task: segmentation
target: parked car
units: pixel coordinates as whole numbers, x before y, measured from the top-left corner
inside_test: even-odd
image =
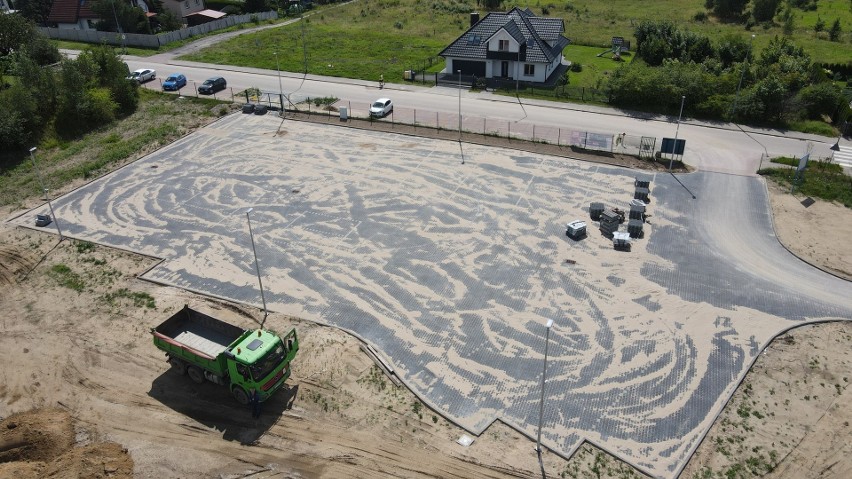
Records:
[[[149,69],[139,69],[132,72],[127,78],[129,80],[135,81],[140,84],[149,81],[156,79],[156,71]]]
[[[36,217],[35,226],[40,227],[46,226],[50,224],[52,220],[51,216],[46,214],[38,214]]]
[[[393,111],[393,105],[391,100],[387,98],[380,98],[374,102],[370,108],[370,115],[374,117],[383,117],[389,114]]]
[[[206,80],[202,85],[198,87],[198,92],[202,94],[212,94],[218,91],[224,90],[227,85],[226,80],[222,77],[213,77]]]
[[[178,90],[186,85],[187,81],[185,75],[177,73],[179,74],[173,74],[168,76],[164,82],[162,86],[163,90]]]

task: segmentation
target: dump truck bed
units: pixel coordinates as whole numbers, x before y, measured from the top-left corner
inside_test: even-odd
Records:
[[[154,333],[155,337],[159,336],[169,339],[172,345],[184,347],[207,356],[211,359],[215,358],[224,351],[235,341],[242,336],[245,330],[191,309],[186,307],[155,328]]]

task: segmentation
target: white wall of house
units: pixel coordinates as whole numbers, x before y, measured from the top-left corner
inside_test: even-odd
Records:
[[[563,59],[560,55],[550,63],[531,63],[508,60],[508,77],[512,79],[518,79],[522,81],[535,82],[545,82],[550,75],[558,66]],[[502,77],[502,65],[505,60],[485,60],[486,73],[485,71],[486,78],[498,78]],[[450,74],[455,73],[452,66],[456,57],[448,57],[445,58],[445,70],[441,73],[446,73]],[[513,52],[518,52],[516,48]]]
[[[164,7],[174,13],[178,18],[182,18],[189,14],[197,12],[205,9],[204,0],[164,0],[163,3]]]
[[[61,23],[57,24],[57,29],[82,30],[95,30],[94,24],[95,20],[80,18],[77,23]]]
[[[494,34],[488,41],[488,48],[492,51],[500,51],[517,53],[519,50],[519,45],[516,40],[505,31],[506,30],[501,29]],[[499,48],[502,40],[504,43],[504,48]]]

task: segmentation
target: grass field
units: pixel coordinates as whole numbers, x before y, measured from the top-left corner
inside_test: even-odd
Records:
[[[830,201],[835,201],[847,207],[852,209],[852,178],[844,174],[841,166],[837,164],[820,162],[811,162],[796,181],[795,189],[802,194]],[[759,174],[771,179],[785,188],[791,188],[795,177],[795,168],[799,162],[799,158],[776,158],[771,162],[788,165],[790,168],[779,168],[775,167],[761,169]]]
[[[427,68],[431,71],[439,70],[442,63],[437,54],[469,27],[469,12],[478,10],[477,3],[468,1],[390,0],[366,0],[316,9],[305,21],[288,26],[239,37],[185,58],[189,60],[275,69],[275,51],[280,52],[281,70],[308,73],[373,80],[383,73],[387,81],[402,81],[403,70]],[[566,58],[588,65],[593,71],[577,77],[576,86],[594,87],[598,80],[593,70],[601,66],[592,57],[608,46],[612,36],[621,36],[631,40],[634,48],[633,30],[643,20],[670,20],[684,28],[716,38],[729,33],[747,36],[755,33],[754,48],[757,53],[776,35],[782,35],[782,25],[758,26],[747,32],[742,25],[720,23],[712,19],[700,22],[694,20],[695,14],[705,11],[703,0],[636,1],[612,0],[606,2],[577,0],[559,4],[539,1],[528,5],[537,15],[564,18],[566,27],[565,36],[573,40],[566,52]],[[847,62],[852,56],[852,4],[847,0],[820,0],[816,12],[795,11],[795,41],[811,54],[813,60],[828,63]],[[835,18],[840,19],[843,31],[840,42],[829,42],[826,33],[816,34],[813,29],[818,17],[824,19],[828,29]],[[588,54],[577,47],[583,45],[593,47]]]
[[[217,115],[230,110],[232,106],[210,99],[181,97],[140,89],[140,102],[136,112],[125,118],[79,138],[67,140],[51,137],[43,139],[38,146],[37,161],[47,187],[53,190],[81,180],[86,181],[112,170],[128,161],[133,160],[174,141],[198,126],[212,121]],[[23,198],[36,194],[41,189],[27,154],[19,152],[1,152],[0,157],[0,205],[14,205]]]

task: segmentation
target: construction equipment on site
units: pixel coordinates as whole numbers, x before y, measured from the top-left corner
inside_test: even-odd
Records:
[[[228,386],[233,397],[241,404],[249,404],[251,392],[256,392],[259,402],[267,400],[279,389],[290,376],[290,365],[299,348],[296,330],[292,330],[282,338],[272,331],[263,329],[245,330],[194,310],[186,306],[156,327],[151,329],[154,345],[165,352],[172,369],[181,375],[186,374],[196,383],[201,384],[206,380],[221,385]]]

